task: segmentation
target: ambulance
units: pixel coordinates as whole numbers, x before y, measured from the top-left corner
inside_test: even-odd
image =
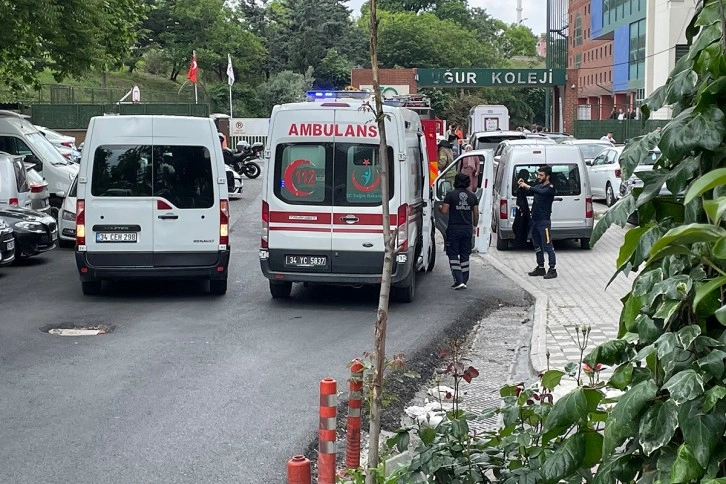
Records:
[[[308,101],[275,106],[271,115],[266,148],[264,154],[266,171],[262,191],[262,229],[259,255],[262,272],[268,280],[272,298],[285,298],[290,296],[293,283],[312,283],[357,286],[381,283],[384,257],[383,224],[379,151],[380,137],[371,107],[373,103],[368,92],[336,91],[308,92]],[[436,247],[425,140],[419,116],[407,108],[384,106],[388,161],[390,226],[395,238],[391,296],[402,303],[414,300],[417,274],[432,270],[435,263]]]

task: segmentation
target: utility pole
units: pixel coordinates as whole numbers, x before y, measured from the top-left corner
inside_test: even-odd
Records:
[[[516,9],[517,15],[517,25],[520,25],[523,19],[522,18],[522,14],[523,10],[522,5],[522,0],[517,0],[517,5]]]

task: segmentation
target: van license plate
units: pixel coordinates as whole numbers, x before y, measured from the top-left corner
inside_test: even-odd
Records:
[[[285,265],[293,267],[306,267],[310,268],[319,267],[326,267],[327,263],[327,258],[324,256],[311,256],[289,255],[285,255]]]
[[[137,242],[137,233],[96,233],[96,242],[102,243],[105,242],[114,242],[129,243],[133,243]]]

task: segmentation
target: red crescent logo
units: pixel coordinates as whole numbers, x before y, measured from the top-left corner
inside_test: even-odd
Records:
[[[299,159],[292,162],[285,170],[284,175],[283,173],[284,188],[288,191],[295,196],[300,197],[306,197],[312,194],[312,191],[303,191],[298,189],[295,185],[293,181],[293,175],[296,170],[300,167],[304,165],[311,165],[310,160]]]
[[[368,188],[358,183],[355,177],[355,171],[351,176],[351,180],[354,187],[359,191],[365,193],[371,192],[378,188],[379,184],[380,184],[381,178],[380,172],[377,172],[376,178],[372,184]]]

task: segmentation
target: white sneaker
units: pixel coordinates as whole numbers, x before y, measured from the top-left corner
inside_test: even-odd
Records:
[[[467,287],[465,283],[461,283],[454,287],[455,290],[463,289],[466,289]]]

